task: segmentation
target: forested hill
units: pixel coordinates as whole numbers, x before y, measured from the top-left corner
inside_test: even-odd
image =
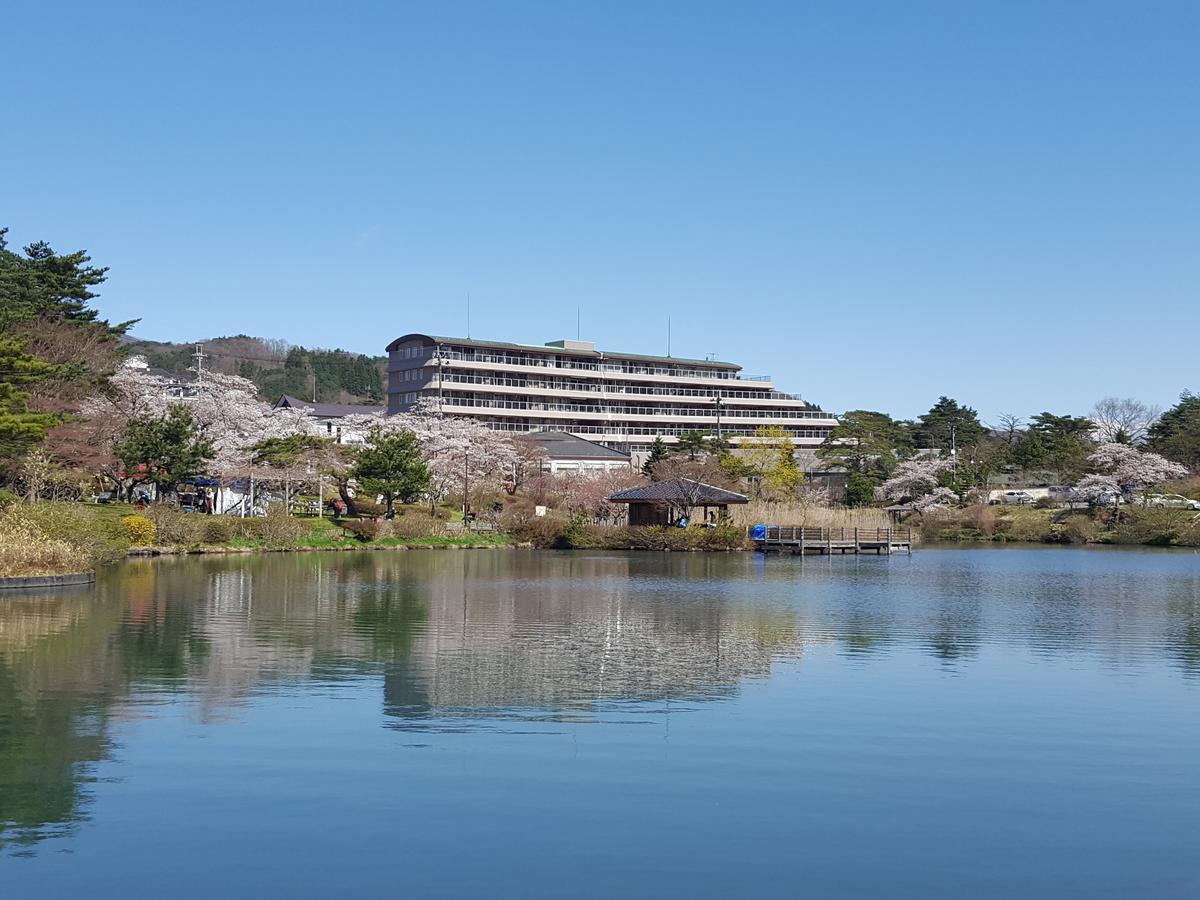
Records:
[[[368,356],[341,350],[309,349],[279,340],[238,335],[199,341],[205,354],[204,367],[225,373],[239,375],[255,382],[262,399],[273,400],[283,393],[311,400],[316,390],[316,400],[326,402],[360,403],[381,403],[385,396],[386,358]],[[144,356],[150,365],[181,374],[195,364],[196,343],[177,343],[140,340],[135,338],[126,345],[129,352]]]

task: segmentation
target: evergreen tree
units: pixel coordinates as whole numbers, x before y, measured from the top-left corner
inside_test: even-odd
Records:
[[[1148,444],[1153,451],[1195,470],[1200,469],[1200,396],[1184,391],[1178,403],[1164,413],[1150,428],[1148,434]]]
[[[205,463],[215,455],[213,445],[204,439],[190,409],[180,403],[170,407],[166,414],[160,417],[141,417],[130,420],[124,437],[114,449],[114,455],[123,463],[130,478],[137,482],[154,482],[160,497],[174,493],[179,482],[189,477],[202,473]]]
[[[61,417],[54,414],[32,411],[28,407],[28,392],[22,389],[54,376],[59,368],[35,358],[24,351],[24,341],[11,337],[0,337],[0,462],[21,456],[43,439],[47,431],[61,421]]]
[[[648,477],[654,479],[654,469],[656,464],[668,458],[670,453],[661,435],[656,437],[652,444],[647,458],[643,464],[642,469],[642,474]]]
[[[973,445],[983,440],[987,435],[987,429],[980,423],[976,410],[958,404],[955,400],[942,396],[927,413],[919,417],[914,436],[917,448],[934,448],[950,450],[952,443],[962,447]]]
[[[389,434],[377,431],[372,434],[368,444],[361,450],[352,474],[360,483],[366,492],[384,497],[388,515],[392,513],[395,501],[410,502],[416,499],[429,488],[431,474],[422,459],[417,438],[412,432],[405,431]]]

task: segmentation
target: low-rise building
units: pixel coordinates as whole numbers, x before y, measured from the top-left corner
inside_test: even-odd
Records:
[[[343,420],[349,416],[372,415],[381,415],[385,407],[379,406],[316,402],[308,401],[289,395],[281,395],[272,408],[288,408],[302,410],[315,420],[319,427],[323,427],[326,436],[332,438],[339,444],[362,444],[366,438],[361,429],[356,429],[344,425]]]
[[[542,470],[550,474],[587,473],[628,470],[632,465],[631,454],[561,431],[540,431],[529,435],[542,449]]]

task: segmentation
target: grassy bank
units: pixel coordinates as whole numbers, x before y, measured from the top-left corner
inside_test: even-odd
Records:
[[[1120,510],[1079,510],[977,505],[960,509],[925,515],[917,525],[924,542],[1016,542],[1058,544],[1085,544],[1089,543],[1158,546],[1200,547],[1200,519],[1194,511],[1171,509],[1147,509],[1123,506]]]
[[[112,517],[98,518],[86,507],[78,505],[46,503],[30,505],[13,503],[0,512],[0,577],[56,576],[93,571],[97,566],[124,558],[131,544],[126,530],[120,521]]]

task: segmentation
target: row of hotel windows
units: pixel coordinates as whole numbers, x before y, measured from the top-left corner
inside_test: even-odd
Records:
[[[596,361],[566,356],[531,354],[498,350],[490,351],[442,348],[439,355],[443,361],[458,360],[469,362],[623,373],[725,379],[740,379],[736,369],[710,369],[680,365],[659,365],[648,362],[639,364],[636,360],[625,361],[612,358]],[[420,347],[398,350],[400,358],[414,358],[436,355]],[[765,380],[757,378],[748,380]]]
[[[803,401],[800,396],[770,390],[756,391],[745,391],[710,389],[694,389],[671,386],[667,387],[567,381],[535,381],[460,374],[451,372],[441,376],[441,384],[464,384],[497,385],[524,388],[531,391],[546,390],[567,390],[591,393],[643,394],[665,396],[683,396],[757,399],[767,401],[775,399]],[[422,368],[392,371],[391,376],[398,382],[425,381],[433,377]]]

